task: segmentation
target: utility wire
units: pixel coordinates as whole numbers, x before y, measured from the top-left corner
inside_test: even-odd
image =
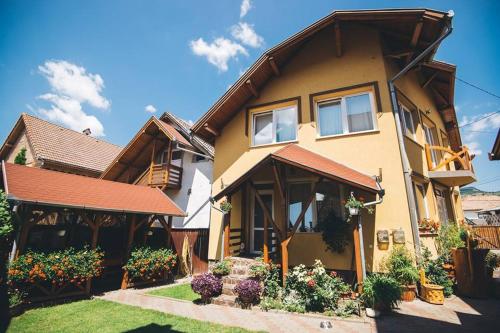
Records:
[[[500,99],[500,96],[496,94],[482,88],[478,86],[460,78],[455,75],[455,78],[461,82],[472,87],[477,89],[483,92],[499,99]]]
[[[478,122],[485,119],[490,117],[498,113],[500,113],[500,110],[496,110],[498,111],[489,114],[476,120],[469,122],[458,127],[462,128]]]
[[[484,182],[477,184],[474,185],[477,186],[491,183],[495,182],[500,181],[500,176],[499,178],[491,180],[491,181]]]

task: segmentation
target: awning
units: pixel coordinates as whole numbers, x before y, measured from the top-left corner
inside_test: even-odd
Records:
[[[3,184],[8,199],[38,205],[53,206],[98,211],[179,216],[186,216],[185,212],[178,207],[168,196],[159,189],[104,180],[31,167],[2,162]]]
[[[236,191],[240,185],[248,179],[265,165],[270,162],[275,161],[301,169],[331,180],[339,181],[370,192],[375,193],[381,191],[374,178],[353,169],[323,156],[306,149],[296,144],[290,144],[268,155],[237,179],[216,195],[214,197],[215,201],[228,194]]]

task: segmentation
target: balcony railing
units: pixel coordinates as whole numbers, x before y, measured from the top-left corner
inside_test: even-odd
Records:
[[[427,164],[429,172],[429,177],[433,178],[446,185],[451,186],[461,186],[469,184],[476,180],[472,163],[472,159],[468,149],[466,146],[461,147],[460,151],[456,152],[447,147],[437,146],[431,146],[426,143],[425,149]]]
[[[168,188],[180,188],[182,183],[182,177],[183,169],[180,167],[175,165],[163,163],[164,164],[151,164],[149,168],[145,170],[145,171],[136,183],[136,184],[141,185],[146,185],[151,187]]]

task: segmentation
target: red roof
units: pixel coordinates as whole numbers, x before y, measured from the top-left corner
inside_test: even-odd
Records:
[[[110,181],[48,170],[2,162],[4,189],[9,199],[36,204],[113,212],[118,212],[180,216],[186,215],[168,196],[158,189]]]
[[[158,122],[158,125],[162,127],[163,130],[169,133],[171,138],[176,141],[177,141],[182,144],[189,147],[192,147],[191,143],[181,134],[177,131],[177,129],[170,124],[166,122],[155,118]]]
[[[252,167],[252,168],[226,187],[226,188],[213,197],[217,200],[228,194],[237,190],[240,185],[269,162],[273,160],[305,170],[317,175],[344,183],[372,192],[377,192],[380,190],[374,178],[353,169],[302,147],[296,144],[290,144],[268,155]]]

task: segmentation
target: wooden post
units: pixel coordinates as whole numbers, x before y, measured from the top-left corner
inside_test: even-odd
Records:
[[[287,239],[281,242],[281,247],[282,267],[282,278],[283,286],[285,286],[286,281],[286,277],[288,273],[288,249],[287,247],[290,239],[288,237]]]
[[[133,214],[130,221],[129,232],[128,236],[127,245],[125,256],[125,262],[128,261],[128,260],[132,246],[133,243],[136,224],[137,215]],[[128,285],[128,273],[125,269],[124,271],[121,284],[121,289],[126,289]]]
[[[231,256],[230,251],[230,225],[231,211],[229,211],[223,216],[224,222],[224,258]],[[231,201],[231,197],[227,195],[227,200],[229,204]]]
[[[263,258],[265,263],[267,264],[269,261],[269,255],[268,236],[268,221],[267,217],[264,217],[264,221],[263,240]]]
[[[170,228],[169,230],[166,230],[167,234],[167,247],[170,248],[171,244],[172,236]],[[171,229],[172,225],[173,216],[168,216],[168,220],[167,224]]]
[[[358,288],[358,292],[362,292],[363,282],[363,276],[361,259],[360,238],[358,226],[358,222],[357,224],[356,222],[353,231],[353,237],[355,256],[356,269],[356,273]]]

